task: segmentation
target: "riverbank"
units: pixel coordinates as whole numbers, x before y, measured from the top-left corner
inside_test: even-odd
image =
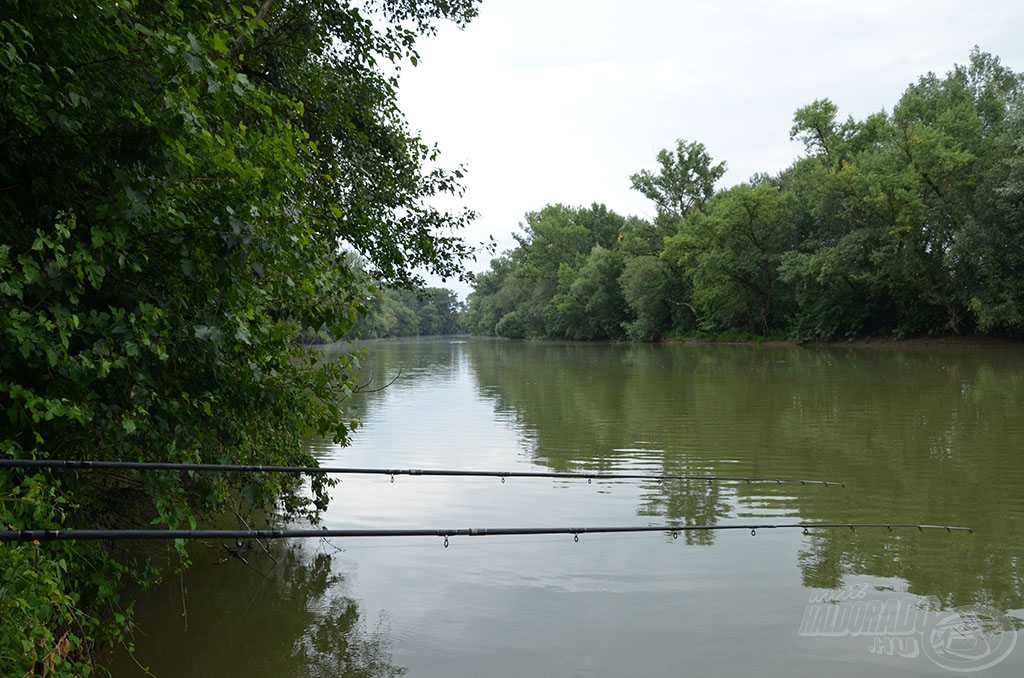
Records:
[[[362,340],[358,342],[404,340],[421,338],[442,339],[480,339],[528,343],[533,342],[561,344],[638,344],[700,346],[740,346],[789,348],[802,347],[829,347],[870,348],[884,350],[929,349],[961,349],[972,348],[985,349],[1008,348],[1024,348],[1024,340],[1006,337],[962,336],[897,338],[891,337],[864,337],[840,340],[797,340],[774,337],[746,337],[726,336],[674,337],[651,342],[611,341],[603,340],[585,341],[555,338],[528,338],[520,339],[483,335],[447,335],[449,336],[392,338],[376,340]]]
[[[866,337],[846,340],[824,341],[802,341],[772,338],[739,340],[735,339],[691,338],[666,339],[659,343],[670,345],[692,345],[696,346],[727,345],[769,347],[829,347],[870,348],[884,350],[927,349],[956,349],[975,348],[984,349],[1007,348],[1024,348],[1024,341],[1004,337],[958,336],[946,337],[919,337],[900,339],[889,337]]]

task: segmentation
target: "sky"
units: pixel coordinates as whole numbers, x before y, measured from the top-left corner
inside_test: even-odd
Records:
[[[554,202],[580,206],[600,201],[619,213],[653,217],[653,205],[630,187],[630,175],[643,168],[654,169],[656,153],[681,138],[703,142],[715,159],[725,161],[729,169],[718,188],[741,182],[756,172],[779,172],[801,154],[800,143],[788,139],[794,110],[824,96],[838,104],[842,116],[861,117],[882,109],[890,110],[908,84],[927,72],[945,73],[955,63],[965,63],[974,44],[998,56],[1011,68],[1024,71],[1024,3],[1020,0],[841,2],[802,0],[755,1],[653,0],[484,0],[478,17],[462,30],[446,25],[435,36],[419,42],[420,64],[404,71],[398,98],[412,128],[441,148],[444,165],[467,165],[465,204],[480,214],[463,236],[477,244],[493,235],[500,251],[514,246],[512,236],[527,213]],[[427,278],[433,284],[445,284],[465,296],[471,288],[456,281]],[[469,269],[486,270],[490,256],[484,252]]]

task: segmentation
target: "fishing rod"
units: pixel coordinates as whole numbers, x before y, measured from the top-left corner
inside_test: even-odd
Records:
[[[691,481],[814,485],[828,487],[846,487],[844,482],[834,481],[799,479],[782,479],[710,475],[613,473],[581,473],[525,471],[460,470],[434,469],[366,468],[331,466],[301,466],[192,463],[176,462],[139,462],[104,460],[6,459],[0,459],[0,468],[57,469],[95,469],[118,470],[242,473],[278,473],[320,475],[375,475],[390,476],[393,482],[395,476],[488,477],[504,480],[511,478],[549,478],[583,480],[616,480]]]
[[[580,534],[632,533],[661,532],[676,538],[681,532],[734,531],[749,530],[754,537],[758,530],[781,529],[801,529],[805,535],[816,529],[884,529],[891,531],[896,529],[941,530],[950,533],[957,532],[974,533],[971,527],[906,523],[853,523],[799,522],[778,524],[679,525],[588,527],[475,528],[445,529],[259,529],[251,530],[101,529],[65,529],[51,530],[29,529],[0,531],[0,542],[89,541],[160,540],[191,539],[262,540],[294,538],[339,538],[442,537],[447,548],[449,538],[457,536],[495,536],[571,534],[578,543]]]

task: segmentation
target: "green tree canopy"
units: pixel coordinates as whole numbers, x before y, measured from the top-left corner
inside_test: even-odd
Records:
[[[632,186],[652,201],[657,219],[616,218],[615,229],[591,229],[564,207],[550,206],[532,216],[530,233],[479,277],[467,309],[468,326],[475,332],[494,333],[506,315],[517,336],[608,339],[622,336],[611,316],[631,339],[652,340],[675,335],[740,333],[830,339],[872,335],[900,336],[977,333],[1024,334],[1024,115],[1021,104],[1024,77],[1001,64],[997,57],[975,49],[967,62],[944,75],[926,74],[904,92],[892,111],[845,119],[830,99],[819,99],[797,110],[789,136],[803,143],[804,155],[777,175],[757,174],[748,182],[715,193],[726,166],[713,161],[703,144],[683,141],[657,155],[658,168],[632,175]],[[598,260],[622,269],[617,283],[623,304],[596,301],[620,298],[607,284]]]
[[[666,257],[674,259],[692,279],[693,302],[701,319],[715,328],[736,328],[767,335],[783,326],[790,302],[788,292],[779,279],[778,270],[783,253],[794,244],[793,207],[789,197],[771,183],[757,186],[741,185],[720,193],[709,202],[704,212],[696,212],[684,221],[678,234],[666,241]]]
[[[660,215],[672,219],[684,217],[694,210],[698,210],[713,196],[715,183],[726,173],[726,163],[714,163],[703,143],[680,140],[676,142],[675,152],[664,148],[657,154],[658,173],[642,170],[631,177],[632,187],[654,202]]]
[[[457,233],[472,213],[437,209],[435,196],[460,193],[461,169],[440,166],[437,150],[410,131],[395,101],[401,68],[417,62],[416,39],[444,19],[462,25],[476,13],[471,0],[344,2],[313,0],[166,3],[69,1],[7,3],[0,17],[0,319],[0,455],[11,457],[60,457],[174,461],[316,464],[300,443],[309,432],[346,438],[344,399],[354,386],[349,360],[325,364],[299,340],[314,334],[342,336],[364,308],[367,289],[342,250],[358,251],[378,279],[410,283],[423,271],[458,276],[469,249]],[[93,637],[117,638],[131,620],[118,595],[119,576],[140,572],[96,545],[19,545],[0,552],[0,673],[22,675],[35,665],[56,674],[84,674]],[[125,478],[99,475],[0,474],[0,524],[19,527],[193,525],[229,504],[264,506],[283,491],[286,510],[317,511],[326,501],[323,479],[313,479],[311,504],[292,482],[273,477],[194,478],[169,473]]]

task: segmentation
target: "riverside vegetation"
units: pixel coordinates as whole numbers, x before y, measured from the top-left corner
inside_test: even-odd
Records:
[[[313,465],[316,461],[301,443],[312,434],[343,441],[350,430],[341,406],[356,387],[354,357],[323,362],[306,339],[351,333],[372,294],[362,271],[353,269],[348,252],[356,253],[375,280],[402,285],[418,282],[417,271],[457,277],[472,249],[457,233],[473,214],[436,208],[435,196],[461,194],[462,169],[441,166],[438,151],[410,130],[396,103],[401,69],[417,64],[416,41],[445,20],[462,26],[477,13],[473,0],[340,2],[301,0],[244,2],[67,1],[6,3],[0,17],[0,345],[0,456]],[[112,642],[130,644],[133,614],[125,588],[174,570],[188,558],[182,544],[167,552],[92,543],[10,544],[0,548],[0,675],[91,675],[102,665],[101,650]],[[286,512],[315,518],[326,502],[325,482],[313,477],[308,498],[296,481],[274,476],[12,472],[0,473],[0,526],[12,527],[195,527],[229,511],[277,504]]]
[[[461,322],[463,305],[454,292],[446,288],[428,287],[419,289],[383,285],[371,287],[371,295],[364,313],[360,314],[348,337],[361,339],[458,334],[462,332]]]
[[[908,87],[891,112],[881,111],[862,120],[844,119],[829,99],[815,101],[796,112],[790,135],[804,144],[805,155],[777,175],[759,174],[738,185],[716,191],[726,165],[714,161],[703,143],[682,141],[657,155],[658,169],[632,175],[632,186],[654,202],[658,214],[654,221],[618,215],[599,203],[586,208],[554,204],[528,214],[516,247],[491,263],[490,270],[477,277],[464,322],[473,333],[517,338],[538,337],[583,340],[654,340],[676,336],[786,336],[799,339],[974,334],[1021,335],[1024,331],[1024,76],[1003,66],[998,58],[975,48],[968,61],[940,77],[930,73]]]

